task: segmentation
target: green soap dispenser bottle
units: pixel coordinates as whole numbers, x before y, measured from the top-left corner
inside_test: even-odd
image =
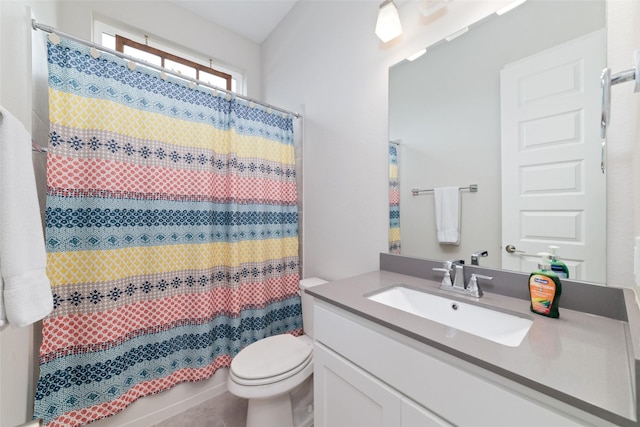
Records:
[[[552,271],[550,265],[552,254],[548,253],[539,253],[538,255],[542,257],[542,261],[539,265],[539,270],[532,272],[529,278],[529,291],[531,303],[530,308],[532,312],[545,316],[558,319],[559,315],[558,305],[562,289],[560,280],[557,274]]]
[[[551,270],[557,274],[559,278],[569,278],[569,270],[566,264],[558,259],[557,254],[557,250],[560,247],[551,245],[549,248],[551,251],[551,255],[550,264]]]

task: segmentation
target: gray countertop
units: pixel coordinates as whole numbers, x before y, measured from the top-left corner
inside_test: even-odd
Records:
[[[438,291],[439,282],[383,270],[377,271],[311,288],[306,291],[313,296],[497,374],[619,425],[636,425],[637,416],[634,347],[629,322],[563,308],[560,300],[560,319],[552,319],[531,313],[527,300],[487,292],[479,299]],[[363,296],[395,284],[404,284],[417,289],[422,289],[452,299],[514,312],[534,320],[531,328],[519,347],[509,347],[460,331],[452,334],[449,327],[370,300]],[[624,294],[627,299],[634,295],[631,291]]]

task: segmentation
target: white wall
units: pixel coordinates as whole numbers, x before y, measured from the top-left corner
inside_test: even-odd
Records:
[[[608,132],[607,205],[607,280],[610,285],[629,286],[634,283],[633,272],[633,243],[634,235],[640,235],[640,146],[638,127],[640,120],[640,93],[633,93],[633,83],[625,83],[612,87],[611,127]],[[633,68],[633,51],[640,48],[640,2],[625,0],[608,1],[607,48],[607,63],[614,73]]]
[[[496,8],[496,2],[480,2],[452,5],[463,17],[458,19],[447,16],[435,25],[435,35],[423,30],[418,15],[405,18],[405,35],[420,30],[425,34],[417,41],[408,36],[384,46],[373,34],[378,6],[377,2],[347,1],[333,2],[305,1],[297,4],[277,29],[263,44],[263,92],[267,101],[288,108],[301,104],[305,106],[305,138],[304,142],[305,176],[304,258],[305,276],[319,276],[328,279],[337,279],[377,269],[379,253],[388,251],[387,146],[387,110],[388,66],[459,28],[460,22],[472,22]],[[410,2],[402,10],[403,15],[416,2]]]
[[[404,35],[384,46],[373,34],[379,2],[346,1],[334,2],[312,1],[299,2],[278,28],[263,44],[263,93],[268,101],[286,107],[305,104],[305,253],[304,257],[305,275],[337,279],[377,269],[379,252],[387,252],[387,161],[388,67],[402,59],[509,3],[455,0],[435,19],[421,18],[414,2],[407,2],[400,8]],[[634,161],[631,148],[638,139],[635,130],[639,95],[617,96],[621,92],[632,92],[629,82],[625,88],[614,88],[613,128],[609,136],[608,209],[608,284],[620,286],[633,286],[632,241],[633,229],[628,219],[635,218],[636,229],[640,229],[640,213],[633,211],[631,177]],[[608,3],[613,12],[608,15],[609,64],[617,71],[632,67],[633,48],[640,45],[637,35],[639,1],[617,0]]]

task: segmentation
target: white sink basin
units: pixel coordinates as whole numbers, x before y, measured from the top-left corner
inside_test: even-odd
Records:
[[[401,285],[397,285],[383,290],[366,298],[371,300],[436,322],[507,346],[516,347],[520,345],[533,323],[530,319],[454,300],[406,287]]]

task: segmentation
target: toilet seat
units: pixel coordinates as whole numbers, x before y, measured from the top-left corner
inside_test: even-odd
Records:
[[[266,338],[251,344],[245,348],[233,359],[230,369],[230,376],[236,384],[251,386],[258,386],[275,383],[291,377],[304,369],[312,362],[312,343],[307,340],[299,339],[287,333]]]

